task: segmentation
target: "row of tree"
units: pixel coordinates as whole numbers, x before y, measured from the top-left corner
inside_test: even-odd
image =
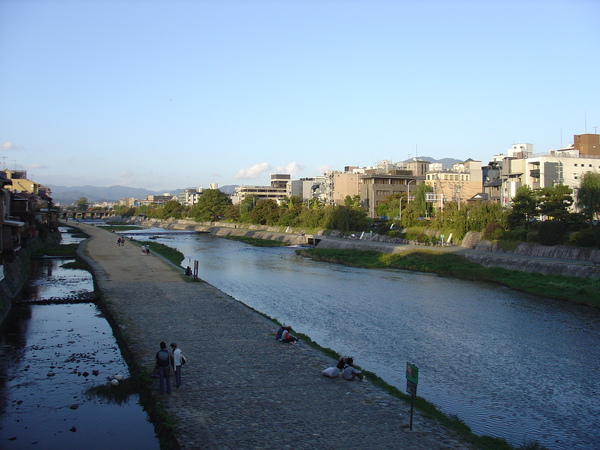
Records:
[[[273,200],[260,200],[255,196],[248,196],[238,205],[233,205],[228,195],[216,189],[205,190],[197,203],[190,208],[172,200],[161,206],[141,206],[136,208],[116,207],[114,213],[127,217],[141,214],[148,218],[165,219],[179,219],[190,218],[198,222],[227,220],[232,222],[314,229],[334,229],[346,232],[367,230],[377,225],[379,233],[398,234],[395,230],[416,227],[433,229],[459,240],[469,231],[486,231],[488,238],[517,237],[522,240],[536,240],[540,232],[544,236],[543,230],[550,227],[550,223],[563,234],[589,228],[589,223],[600,213],[600,174],[588,173],[583,177],[578,192],[578,213],[572,212],[573,192],[568,186],[558,185],[535,191],[526,186],[520,187],[512,201],[512,207],[506,211],[497,203],[485,202],[466,204],[451,202],[445,203],[443,209],[436,209],[434,204],[427,201],[427,194],[432,189],[422,183],[409,203],[407,197],[401,194],[393,195],[377,206],[377,213],[386,219],[374,221],[368,217],[359,196],[347,197],[343,206],[326,205],[316,199],[304,201],[294,195],[278,203]]]

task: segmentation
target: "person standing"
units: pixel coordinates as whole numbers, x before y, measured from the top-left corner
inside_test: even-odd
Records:
[[[160,350],[156,354],[156,368],[158,369],[159,379],[159,385],[160,393],[163,394],[165,393],[165,382],[166,384],[166,390],[167,394],[171,394],[170,371],[170,367],[171,365],[170,360],[171,358],[169,353],[165,342],[160,342]]]
[[[185,362],[185,358],[182,353],[181,349],[178,348],[176,343],[171,343],[170,345],[172,349],[172,357],[173,367],[175,375],[176,386],[177,388],[181,387],[182,382],[181,378],[182,372],[182,366]]]

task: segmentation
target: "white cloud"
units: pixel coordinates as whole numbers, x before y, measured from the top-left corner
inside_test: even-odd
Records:
[[[2,145],[2,151],[6,151],[17,150],[19,149],[17,145],[9,141],[8,141],[3,144]]]
[[[237,172],[234,177],[236,179],[257,179],[261,177],[264,172],[272,171],[272,167],[267,163],[260,163],[262,164],[257,164],[251,167],[246,169],[242,169]]]
[[[45,169],[49,168],[48,166],[41,164],[30,164],[28,167],[28,169],[32,170]]]
[[[332,168],[332,167],[328,165],[323,165],[325,166],[320,166],[316,168],[318,175],[322,175],[326,172],[333,169]]]
[[[293,176],[302,171],[305,167],[305,166],[296,162],[293,162],[289,164],[284,168],[284,172]]]

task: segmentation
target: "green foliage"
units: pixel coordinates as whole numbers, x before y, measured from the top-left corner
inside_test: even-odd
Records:
[[[419,235],[424,234],[425,230],[425,227],[420,227],[412,226],[414,227],[410,227],[405,230],[405,238],[408,240],[416,240]]]
[[[227,235],[229,236],[222,236],[226,239],[238,241],[255,246],[262,247],[270,247],[287,246],[287,243],[273,240],[264,239],[241,236]]]
[[[489,223],[485,228],[482,236],[484,240],[497,240],[501,238],[503,234],[503,229],[499,224],[495,223]]]
[[[588,220],[592,220],[600,214],[600,174],[589,172],[583,175],[580,186],[577,192],[577,205]]]
[[[530,187],[525,185],[518,188],[515,197],[512,198],[512,206],[507,218],[508,228],[512,230],[518,227],[526,224],[528,219],[533,217],[537,214],[538,200],[538,196]]]
[[[569,217],[569,213],[568,208],[573,204],[572,189],[565,185],[555,185],[555,186],[543,188],[539,193],[539,203],[538,208],[541,214],[545,215],[555,220],[562,221],[566,221]]]
[[[267,225],[277,225],[279,218],[279,208],[276,202],[272,199],[268,199],[259,202],[252,210],[249,215],[250,222],[254,224]]]
[[[85,197],[81,197],[76,201],[75,205],[76,203],[77,210],[84,211],[86,211],[88,208],[88,199]]]
[[[197,203],[191,208],[190,215],[197,221],[217,221],[224,218],[229,209],[232,204],[231,200],[228,195],[217,189],[209,189],[204,190]]]
[[[545,221],[539,224],[538,237],[540,244],[549,246],[556,245],[560,244],[564,239],[567,226],[564,222],[560,221]]]
[[[600,248],[600,228],[588,228],[580,231],[572,233],[569,238],[569,244],[584,247],[593,247]]]

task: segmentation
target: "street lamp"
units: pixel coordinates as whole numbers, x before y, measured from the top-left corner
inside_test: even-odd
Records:
[[[410,201],[410,183],[416,180],[409,180],[407,183],[407,203],[411,202]]]
[[[401,218],[402,210],[401,205],[402,201],[402,197],[399,197],[399,220],[401,223]]]

